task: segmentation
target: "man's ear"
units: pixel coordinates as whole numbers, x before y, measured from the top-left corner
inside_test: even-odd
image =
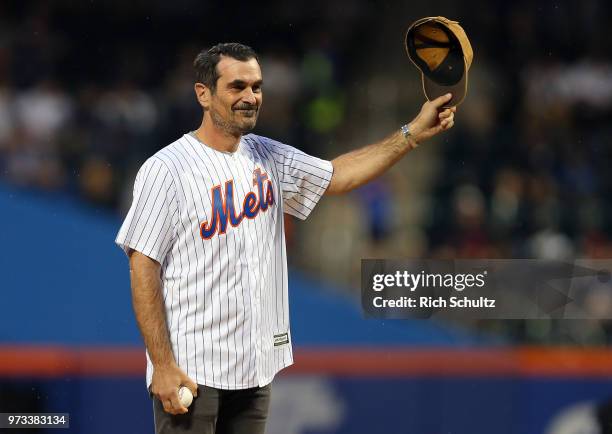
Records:
[[[210,89],[205,85],[201,83],[195,83],[194,88],[195,93],[197,99],[199,103],[204,109],[208,109],[210,105],[211,93]]]

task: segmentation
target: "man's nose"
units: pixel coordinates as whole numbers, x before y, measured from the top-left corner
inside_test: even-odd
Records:
[[[242,98],[245,103],[248,103],[252,105],[256,105],[257,102],[255,94],[251,88],[246,88],[243,93]]]

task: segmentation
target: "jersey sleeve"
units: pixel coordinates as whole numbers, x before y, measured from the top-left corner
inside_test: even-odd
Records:
[[[162,161],[153,156],[143,164],[136,177],[133,195],[133,202],[116,238],[115,242],[127,253],[129,249],[133,249],[155,260],[161,264],[170,248],[176,234],[175,230],[178,216],[178,207],[175,187],[172,176]]]
[[[293,147],[274,141],[269,141],[269,148],[273,155],[280,179],[284,209],[285,213],[292,215],[303,220],[310,214],[328,187],[333,173],[333,167],[331,162],[307,154]]]

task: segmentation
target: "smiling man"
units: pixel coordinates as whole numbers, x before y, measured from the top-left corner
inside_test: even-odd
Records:
[[[261,70],[256,53],[249,47],[235,43],[224,43],[199,53],[194,62],[196,72],[195,95],[203,110],[202,122],[198,129],[186,134],[148,159],[135,178],[133,204],[115,240],[129,255],[134,312],[147,349],[147,385],[154,399],[156,433],[243,433],[256,434],[264,432],[270,395],[270,384],[276,373],[293,362],[288,312],[287,265],[283,220],[283,212],[305,220],[324,194],[341,194],[356,188],[379,176],[419,143],[453,126],[455,108],[440,109],[451,98],[450,94],[425,103],[414,120],[378,142],[327,161],[306,154],[288,145],[249,133],[255,126],[263,99]],[[181,405],[177,392],[181,385],[188,386],[197,397],[189,409]]]

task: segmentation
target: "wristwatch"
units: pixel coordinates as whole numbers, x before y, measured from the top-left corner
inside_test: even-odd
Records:
[[[399,128],[401,132],[407,141],[410,145],[412,149],[416,148],[418,145],[418,143],[412,133],[409,124],[404,125]]]

